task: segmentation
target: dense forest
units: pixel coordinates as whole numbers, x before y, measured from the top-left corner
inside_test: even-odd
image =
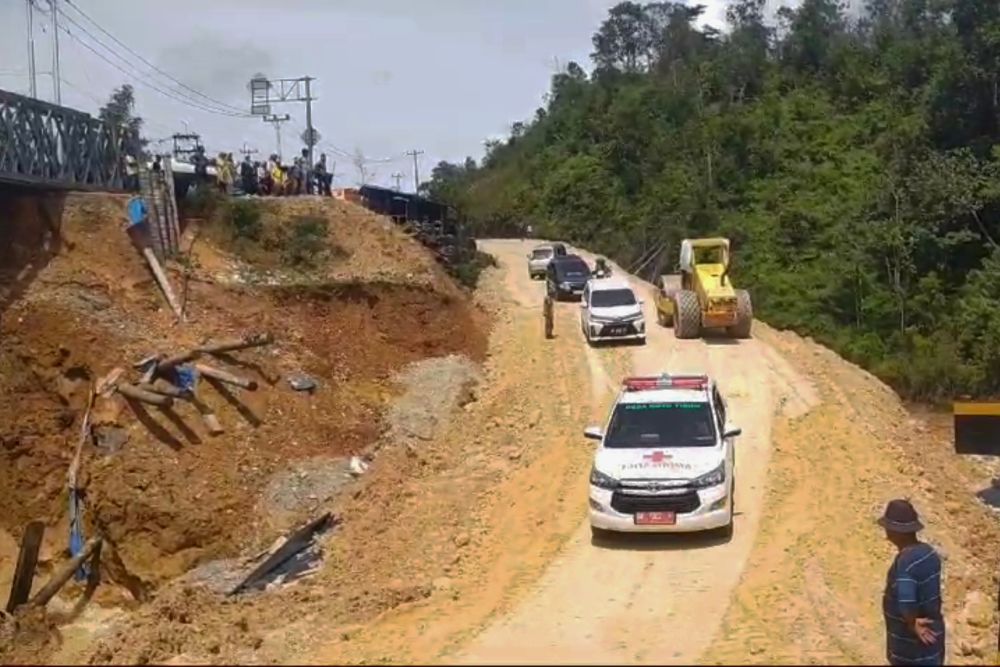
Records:
[[[1000,392],[1000,7],[998,0],[872,0],[851,9],[836,0],[807,0],[766,17],[763,0],[736,0],[728,6],[726,31],[696,25],[703,8],[671,2],[617,4],[594,35],[591,72],[572,62],[553,78],[543,105],[530,120],[514,123],[508,139],[490,143],[480,165],[470,158],[463,164],[439,163],[422,191],[457,205],[481,234],[513,234],[529,223],[540,236],[564,239],[606,254],[649,277],[674,270],[681,237],[723,235],[733,239],[733,280],[751,290],[759,319],[809,335],[879,375],[907,397],[934,400],[962,394],[985,395]]]

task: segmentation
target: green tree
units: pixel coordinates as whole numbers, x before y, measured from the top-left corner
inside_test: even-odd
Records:
[[[102,122],[118,131],[126,134],[126,148],[129,153],[137,156],[142,153],[147,141],[141,137],[143,125],[143,119],[135,115],[134,110],[135,105],[134,90],[130,84],[124,84],[113,91],[108,101],[99,111],[99,117]]]
[[[480,235],[517,233],[528,222],[545,234],[585,245],[651,277],[675,263],[681,238],[725,234],[735,247],[734,280],[752,290],[756,313],[773,324],[809,335],[873,370],[910,397],[941,398],[958,391],[985,394],[1000,391],[1000,101],[1000,4],[991,0],[869,0],[861,16],[849,15],[840,0],[809,0],[781,11],[779,28],[769,28],[762,0],[733,0],[727,12],[728,34],[698,25],[702,9],[675,2],[619,3],[595,32],[592,74],[573,62],[553,77],[543,108],[512,128],[510,138],[488,142],[481,163],[441,164],[432,174],[426,190],[460,207]]]

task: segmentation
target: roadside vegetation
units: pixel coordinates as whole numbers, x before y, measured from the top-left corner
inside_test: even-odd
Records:
[[[466,288],[473,289],[478,285],[478,281],[485,269],[498,266],[498,262],[493,255],[477,250],[467,255],[447,268],[450,275]]]
[[[571,61],[553,80],[545,104],[531,119],[515,123],[507,140],[491,142],[482,163],[438,164],[423,191],[460,207],[482,235],[518,234],[529,223],[537,234],[585,245],[631,267],[645,262],[644,277],[672,270],[683,236],[727,235],[734,241],[734,278],[753,292],[758,317],[811,336],[876,373],[908,397],[931,400],[962,394],[1000,393],[1000,97],[996,94],[1000,61],[1000,4],[992,0],[871,0],[851,14],[837,0],[804,0],[798,7],[765,17],[763,0],[737,0],[729,5],[727,32],[695,27],[702,8],[672,2],[616,5],[593,37],[592,72]]]
[[[223,197],[213,191],[206,189],[194,195],[189,205],[189,214],[199,214],[207,221],[206,232],[218,244],[231,250],[245,260],[257,266],[271,268],[281,267],[306,271],[319,268],[324,261],[341,258],[345,253],[329,239],[329,221],[319,215],[297,215],[287,218],[278,216],[259,201],[248,199],[235,199]]]

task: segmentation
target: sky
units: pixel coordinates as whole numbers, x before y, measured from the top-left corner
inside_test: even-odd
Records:
[[[394,186],[393,174],[401,174],[402,189],[413,189],[413,159],[404,153],[417,149],[420,180],[426,180],[439,160],[461,161],[467,156],[482,157],[484,140],[505,136],[514,121],[528,119],[541,104],[553,74],[572,59],[587,67],[592,46],[590,38],[616,0],[170,0],[57,0],[64,30],[59,33],[62,104],[94,113],[114,88],[128,81],[136,89],[138,114],[146,120],[146,135],[154,141],[182,131],[198,132],[210,153],[239,151],[245,144],[263,157],[275,151],[275,130],[259,117],[244,118],[212,113],[161,94],[173,90],[211,105],[190,90],[249,112],[248,80],[259,72],[273,78],[313,76],[313,122],[330,161],[336,163],[336,184],[356,185],[360,175],[351,157],[359,151],[366,157],[367,182]],[[28,94],[27,0],[0,0],[0,88]],[[48,0],[34,0],[35,55],[39,98],[53,101],[51,19]],[[287,159],[303,146],[300,135],[306,124],[304,103],[274,105],[273,113],[288,113],[293,120],[282,125],[282,154]],[[726,0],[699,0],[706,8],[704,21],[722,28]],[[188,87],[184,88],[151,69],[139,56]],[[98,39],[124,57],[124,62],[101,46]],[[83,45],[81,41],[115,64],[117,69]],[[151,146],[169,151],[169,142]]]

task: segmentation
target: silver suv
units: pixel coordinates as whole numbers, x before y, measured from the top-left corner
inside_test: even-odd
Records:
[[[552,245],[546,244],[535,247],[527,256],[528,262],[528,271],[530,279],[544,278],[549,263],[555,254],[555,250]]]

